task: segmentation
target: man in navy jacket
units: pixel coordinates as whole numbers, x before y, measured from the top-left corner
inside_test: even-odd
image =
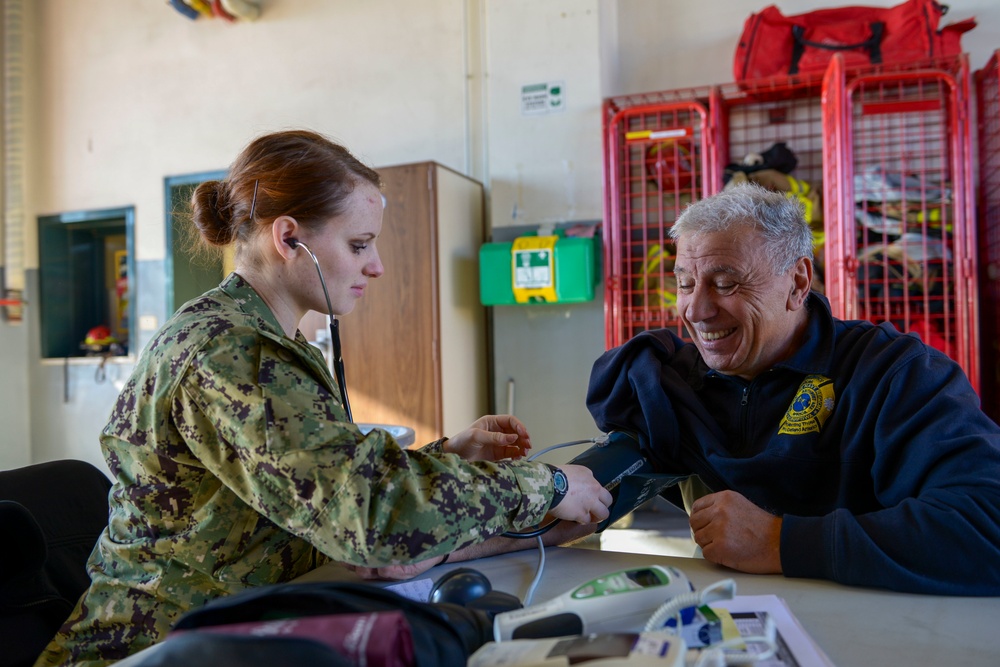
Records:
[[[693,344],[665,330],[644,332],[595,362],[587,402],[599,428],[635,431],[659,472],[692,476],[685,497],[693,534],[706,559],[741,571],[832,579],[843,583],[925,593],[1000,595],[1000,428],[981,411],[978,398],[960,367],[947,356],[887,324],[836,320],[825,297],[810,291],[813,274],[811,235],[796,201],[750,184],[728,190],[690,206],[670,229],[676,244],[677,309]]]

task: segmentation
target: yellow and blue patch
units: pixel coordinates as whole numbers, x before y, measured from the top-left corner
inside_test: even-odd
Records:
[[[821,375],[809,375],[804,379],[780,424],[778,434],[798,435],[814,432],[820,432],[827,418],[832,414],[835,403],[835,395],[833,383],[831,379]]]

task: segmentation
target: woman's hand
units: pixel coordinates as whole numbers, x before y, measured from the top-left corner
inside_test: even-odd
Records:
[[[487,415],[477,420],[467,429],[448,439],[443,446],[444,452],[455,453],[470,461],[497,461],[503,459],[515,459],[523,457],[531,447],[528,431],[522,422],[512,415]]]
[[[608,518],[612,497],[609,491],[595,479],[591,470],[585,466],[570,464],[559,465],[568,480],[568,489],[566,495],[558,505],[548,513],[553,517],[582,524],[598,523]]]

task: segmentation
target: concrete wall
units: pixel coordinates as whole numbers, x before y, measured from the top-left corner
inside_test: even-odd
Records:
[[[37,0],[28,3],[29,121],[27,264],[29,305],[23,325],[0,324],[0,424],[0,468],[68,456],[100,462],[96,437],[114,401],[113,373],[128,373],[128,359],[109,370],[104,383],[95,382],[95,364],[44,363],[38,358],[36,309],[29,302],[37,296],[35,219],[40,215],[134,205],[139,316],[165,317],[163,266],[165,251],[163,178],[224,168],[246,142],[259,133],[287,127],[310,127],[340,140],[372,165],[434,160],[485,182],[494,228],[530,228],[541,223],[599,220],[602,214],[600,104],[604,96],[730,81],[733,50],[746,16],[767,4],[756,0],[418,0],[264,0],[261,20],[231,25],[219,20],[188,21],[163,2],[87,0]],[[516,380],[516,407],[540,446],[596,433],[582,402],[591,363],[603,350],[603,304],[597,301],[572,307],[498,308],[495,314],[497,409],[505,409],[507,378]],[[976,16],[981,25],[964,39],[973,67],[981,67],[1000,42],[1000,4],[992,0],[953,0],[947,21]],[[563,82],[566,106],[562,112],[535,116],[523,114],[522,87],[540,82]],[[832,4],[821,0],[801,0],[780,5],[793,14]],[[893,0],[865,4],[895,5]]]

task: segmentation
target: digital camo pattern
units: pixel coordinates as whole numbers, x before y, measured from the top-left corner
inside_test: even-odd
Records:
[[[232,273],[220,287],[184,305],[148,345],[121,394],[100,442],[114,476],[109,523],[90,558],[91,586],[37,665],[106,664],[160,641],[181,614],[212,599],[251,587],[290,580],[329,560],[371,566],[409,562],[447,553],[510,529],[521,529],[540,522],[551,500],[551,476],[544,464],[521,462],[465,462],[433,443],[420,450],[403,450],[386,432],[375,430],[366,437],[346,421],[339,392],[321,354],[300,335],[290,341],[260,297],[242,278]]]

